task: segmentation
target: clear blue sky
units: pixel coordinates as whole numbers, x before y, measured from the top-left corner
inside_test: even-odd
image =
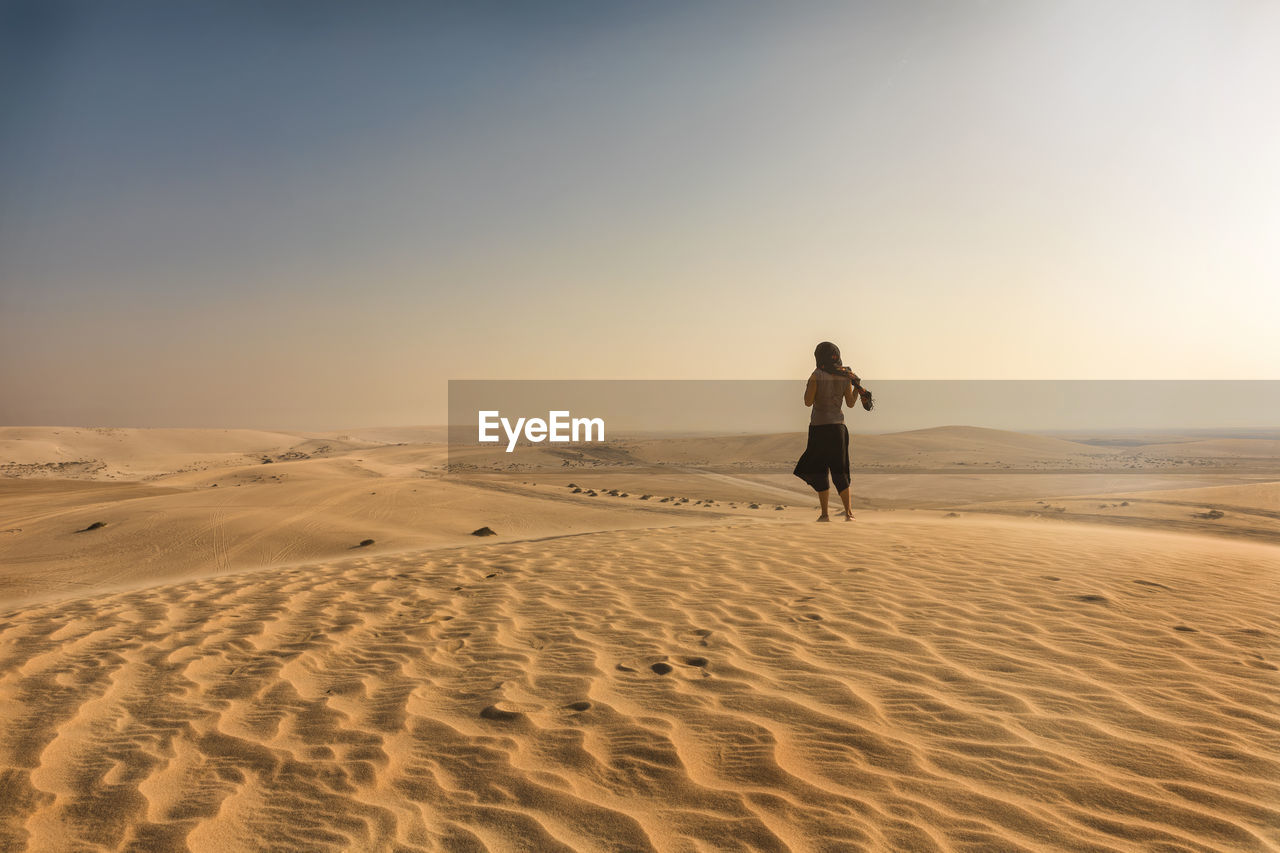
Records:
[[[447,378],[780,378],[807,375],[815,342],[835,339],[861,374],[891,378],[1280,378],[1280,239],[1280,4],[1242,2],[636,3],[122,3],[2,2],[0,33],[0,423],[316,427],[443,422]]]

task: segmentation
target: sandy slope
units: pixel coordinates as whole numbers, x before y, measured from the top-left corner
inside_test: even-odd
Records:
[[[1222,457],[1273,458],[1280,456],[1280,440],[1257,439],[1217,438],[1162,444],[1149,445],[1143,448],[1144,452],[1154,455],[1218,458]]]
[[[30,477],[84,476],[99,479],[140,479],[178,472],[260,461],[262,457],[291,451],[313,453],[318,449],[332,454],[376,445],[380,442],[352,439],[346,436],[249,430],[80,428],[72,427],[0,427],[0,475]]]
[[[1145,527],[1158,530],[1216,534],[1280,545],[1280,482],[1262,482],[1138,491],[1111,491],[1088,494],[1056,494],[1047,499],[1022,499],[987,501],[956,507],[961,510],[1051,518]]]
[[[1276,482],[1189,469],[1106,472],[928,475],[920,461],[1021,459],[1051,468],[1096,449],[1076,442],[954,428],[881,438],[882,459],[908,473],[855,474],[855,492],[899,511],[860,512],[857,524],[812,525],[812,499],[786,475],[732,467],[744,452],[784,456],[794,436],[680,440],[661,475],[585,468],[542,475],[443,477],[446,452],[429,429],[358,430],[336,435],[243,432],[55,430],[0,430],[0,461],[27,479],[0,479],[0,850],[974,850],[1280,850],[1280,505]],[[482,524],[500,531],[497,541],[469,535]],[[626,452],[662,454],[655,442]],[[1220,506],[1223,518],[1194,518]]]
[[[1256,510],[1273,513],[1280,513],[1280,482],[1260,482],[1181,490],[1173,489],[1156,492],[1134,492],[1129,496],[1140,499],[1161,499],[1169,501],[1179,501],[1199,505],[1209,505]]]
[[[367,539],[375,540],[366,550],[376,553],[471,544],[473,531],[487,525],[507,540],[603,530],[705,522],[715,511],[679,511],[655,501],[569,494],[565,486],[535,486],[509,479],[448,480],[429,464],[433,451],[384,448],[346,457],[194,471],[145,483],[0,480],[0,607],[106,589],[116,589],[350,555]],[[107,525],[100,530],[85,530],[97,521]]]
[[[1280,558],[1274,548],[1175,535],[1023,521],[923,521],[888,515],[857,527],[767,524],[614,532],[397,557],[371,557],[193,582],[34,608],[0,618],[0,766],[4,766],[0,847],[32,850],[104,849],[758,850],[1268,850],[1280,845],[1280,709],[1276,702]]]

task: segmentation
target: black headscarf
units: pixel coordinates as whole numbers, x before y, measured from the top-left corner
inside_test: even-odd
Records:
[[[814,351],[814,355],[817,368],[827,373],[838,375],[847,375],[848,371],[843,366],[839,348],[833,342],[825,341],[818,344]]]

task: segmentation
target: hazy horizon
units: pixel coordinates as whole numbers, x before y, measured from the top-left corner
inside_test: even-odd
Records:
[[[944,427],[975,427],[1031,434],[1082,435],[1116,438],[1137,435],[1172,434],[1280,438],[1280,381],[1172,381],[866,380],[878,401],[872,413],[857,407],[845,412],[846,424],[854,434],[888,434]],[[607,421],[609,436],[750,435],[805,432],[809,415],[800,398],[804,383],[792,380],[545,380],[523,381],[470,380],[449,382],[449,422],[405,424],[352,421],[314,425],[279,423],[168,424],[82,423],[7,425],[16,428],[118,429],[135,428],[224,430],[235,429],[336,434],[342,432],[420,430],[443,432],[453,427],[461,438],[473,435],[479,410],[495,410],[513,422],[519,417],[547,417],[551,411],[572,411],[572,416],[600,417]]]
[[[220,4],[202,9],[158,3],[8,2],[0,12],[0,425],[328,426],[443,423],[449,379],[803,379],[818,340],[834,340],[861,375],[922,379],[1278,379],[1280,296],[1280,51],[1280,6],[1265,4],[972,3],[623,4]]]

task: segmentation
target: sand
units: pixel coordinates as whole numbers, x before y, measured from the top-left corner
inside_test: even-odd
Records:
[[[1084,493],[1063,513],[1062,473],[1006,475],[1042,496],[1009,499],[1008,487],[966,480],[952,509],[909,497],[931,475],[943,495],[948,481],[901,459],[910,491],[886,481],[873,486],[901,503],[895,510],[859,511],[855,524],[813,525],[812,499],[769,472],[717,470],[675,470],[659,475],[591,470],[540,476],[445,477],[441,447],[413,431],[347,432],[349,446],[307,434],[118,436],[117,447],[34,430],[1,441],[49,443],[0,460],[31,467],[66,458],[91,464],[53,475],[44,467],[0,485],[0,850],[1038,850],[1280,850],[1280,545],[1267,538],[1277,510],[1277,481],[1205,482],[1198,470],[1138,472]],[[1052,447],[1001,436],[986,460],[1029,445],[1043,457]],[[1222,519],[1181,519],[1208,506],[1230,507]],[[1246,459],[1257,447],[1218,449]],[[471,537],[484,524],[498,536]]]

